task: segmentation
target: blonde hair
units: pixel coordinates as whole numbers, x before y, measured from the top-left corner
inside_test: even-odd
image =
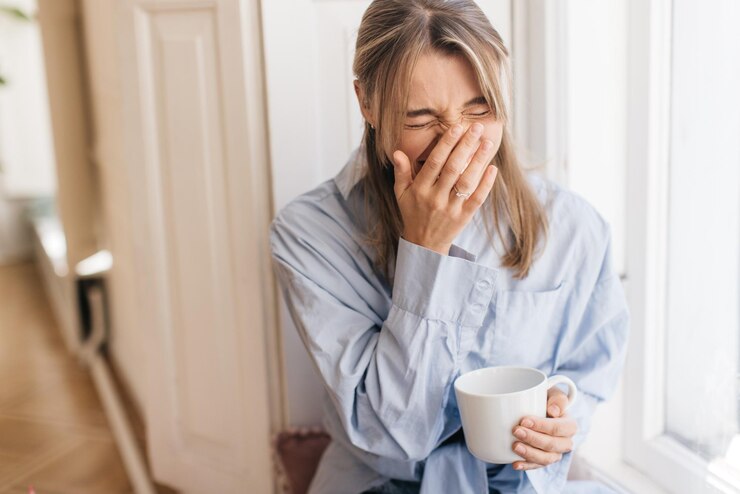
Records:
[[[492,243],[494,230],[502,239],[505,251],[501,257],[502,266],[512,269],[516,278],[525,278],[532,264],[539,238],[547,235],[547,219],[544,210],[525,178],[514,151],[512,138],[508,130],[511,78],[508,53],[500,36],[473,0],[374,0],[363,15],[357,39],[353,70],[364,94],[369,110],[376,120],[374,129],[367,121],[364,128],[363,145],[368,165],[364,179],[368,227],[367,239],[374,249],[378,268],[387,276],[397,253],[397,245],[404,226],[393,189],[394,177],[391,155],[399,143],[408,102],[411,74],[420,55],[431,51],[465,57],[474,69],[481,89],[496,118],[504,121],[502,143],[492,162],[499,170],[491,195],[484,206],[491,220],[485,222],[489,238]]]

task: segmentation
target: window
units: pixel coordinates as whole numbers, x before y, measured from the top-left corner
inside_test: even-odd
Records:
[[[630,102],[628,122],[629,150],[628,154],[627,277],[633,329],[626,384],[626,460],[674,493],[740,492],[740,458],[738,369],[740,360],[740,92],[740,40],[736,27],[740,21],[740,4],[733,0],[697,2],[690,0],[635,0],[630,3]]]
[[[738,429],[738,351],[740,328],[740,129],[740,102],[734,94],[740,86],[740,39],[735,33],[737,28],[725,22],[717,23],[713,16],[724,13],[723,2],[696,3],[690,0],[673,0],[672,80],[670,151],[668,191],[668,235],[666,303],[666,432],[707,461],[723,456]]]

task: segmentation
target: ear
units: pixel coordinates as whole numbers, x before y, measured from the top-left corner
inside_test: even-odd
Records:
[[[375,127],[375,119],[371,112],[369,101],[367,100],[365,92],[359,81],[355,79],[354,83],[354,87],[355,91],[362,114],[365,120],[373,127]]]

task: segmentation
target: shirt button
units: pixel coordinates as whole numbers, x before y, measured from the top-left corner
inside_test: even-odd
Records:
[[[490,288],[491,284],[488,280],[479,280],[476,285],[478,289],[482,291],[486,290]]]

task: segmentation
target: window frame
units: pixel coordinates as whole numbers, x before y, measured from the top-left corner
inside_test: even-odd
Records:
[[[627,269],[628,279],[627,296],[631,314],[631,337],[624,379],[624,461],[644,473],[670,492],[710,493],[715,492],[737,492],[740,482],[735,473],[722,461],[708,462],[666,433],[665,406],[666,301],[667,273],[669,168],[671,92],[672,0],[629,0],[629,75],[627,189]]]

